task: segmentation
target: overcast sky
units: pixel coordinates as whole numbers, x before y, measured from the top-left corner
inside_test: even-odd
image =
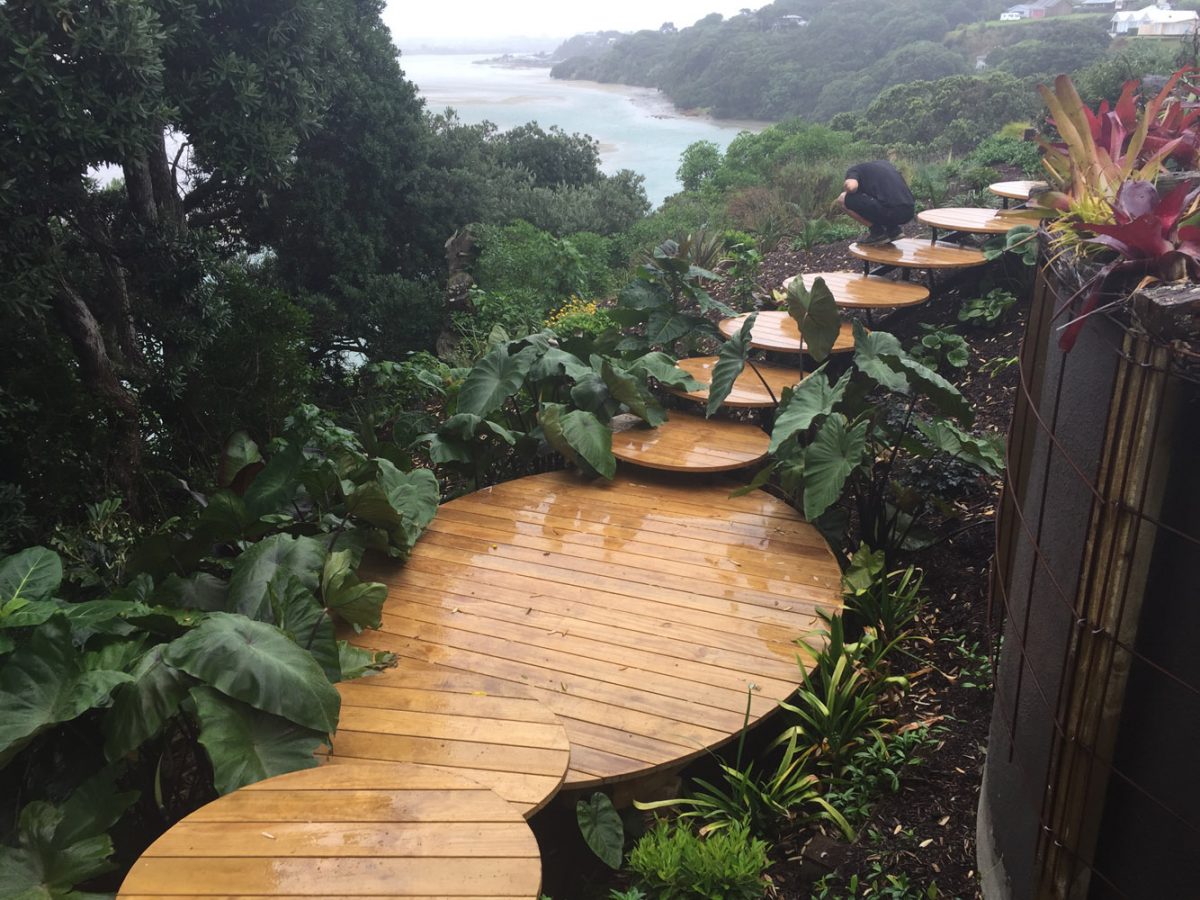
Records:
[[[705,0],[607,0],[603,2],[572,0],[459,0],[443,3],[426,0],[388,0],[384,19],[391,29],[396,43],[403,48],[408,38],[458,38],[473,39],[509,36],[566,37],[587,31],[610,30],[630,31],[658,27],[669,20],[681,28],[715,11],[729,17],[745,7],[757,8],[765,4],[761,1]]]

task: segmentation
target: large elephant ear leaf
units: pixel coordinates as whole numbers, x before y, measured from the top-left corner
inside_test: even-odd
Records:
[[[608,358],[601,361],[601,377],[611,396],[624,405],[633,413],[655,428],[667,419],[666,412],[658,401],[638,378],[631,374],[614,368]]]
[[[262,463],[263,459],[259,448],[246,431],[237,431],[227,440],[219,465],[217,479],[219,487],[230,488],[239,474],[249,466]]]
[[[310,653],[298,646],[274,626],[227,613],[213,613],[194,629],[168,646],[164,654],[167,663],[216,688],[228,696],[316,731],[331,732],[336,728],[341,698]]]
[[[364,627],[378,628],[381,623],[381,611],[387,596],[387,586],[381,583],[359,581],[356,573],[358,561],[355,554],[348,551],[338,551],[330,554],[322,575],[321,589],[325,607],[353,626],[357,632]]]
[[[265,621],[270,617],[270,600],[267,587],[280,571],[297,577],[307,588],[315,591],[326,554],[325,548],[318,540],[305,536],[298,537],[286,534],[277,534],[260,541],[242,553],[234,562],[227,597],[228,609],[248,617]]]
[[[624,826],[610,799],[604,793],[596,792],[587,800],[579,800],[576,805],[577,819],[581,834],[588,846],[605,864],[614,869],[620,868],[623,855],[624,837]]]
[[[105,705],[116,687],[131,680],[131,675],[115,671],[85,669],[82,656],[76,648],[72,639],[70,624],[64,616],[55,616],[40,626],[6,658],[0,672],[0,769],[35,736],[52,726],[72,720],[91,709]]]
[[[737,378],[743,372],[751,347],[751,334],[757,319],[757,312],[748,316],[737,333],[724,343],[719,352],[717,362],[713,370],[706,410],[706,417],[710,417],[718,410],[730,393]]]
[[[416,541],[436,515],[440,499],[440,489],[436,476],[428,469],[418,468],[408,472],[402,472],[386,459],[375,459],[378,470],[378,482],[382,486],[388,501],[402,518],[399,535],[393,535],[393,543],[405,551],[411,550]],[[499,436],[510,444],[516,442],[511,434],[506,433]]]
[[[311,654],[323,671],[330,682],[335,683],[341,679],[341,669],[338,655],[334,622],[330,614],[314,594],[294,577],[280,575],[269,587],[276,621],[280,630],[296,644]]]
[[[627,367],[630,372],[640,372],[654,378],[663,385],[693,392],[702,388],[703,384],[679,367],[671,356],[660,351],[654,351],[645,354],[632,361]]]
[[[890,357],[886,361],[897,371],[903,373],[912,387],[919,390],[942,412],[954,416],[965,425],[969,425],[974,419],[974,411],[968,401],[954,385],[928,367],[906,354]]]
[[[876,383],[891,391],[907,393],[909,386],[907,378],[901,373],[895,370],[888,360],[899,356],[904,353],[899,340],[893,335],[880,331],[868,332],[859,322],[855,321],[853,327],[855,342],[855,352],[854,361],[857,368]]]
[[[264,468],[256,475],[244,494],[245,508],[251,519],[255,520],[279,510],[282,505],[293,498],[301,486],[299,472],[304,459],[301,445],[297,442],[292,442],[273,456]]]
[[[834,408],[843,398],[850,380],[849,373],[845,373],[835,384],[831,384],[823,370],[818,370],[806,378],[794,388],[786,392],[772,432],[769,452],[776,453],[789,438],[808,429],[814,422],[831,414]]]
[[[188,703],[200,725],[199,740],[204,747],[212,764],[215,786],[222,795],[269,777],[316,766],[316,750],[328,740],[326,734],[236,701],[210,687],[198,686],[190,692]]]
[[[103,723],[105,738],[105,755],[110,760],[120,759],[158,733],[166,722],[178,712],[179,706],[194,683],[191,677],[165,662],[163,655],[167,645],[160,644],[153,647],[142,656],[132,674],[132,682],[121,687],[114,693],[114,703]]]
[[[795,320],[807,353],[819,363],[828,357],[840,333],[841,321],[833,295],[822,278],[815,279],[812,291],[807,290],[801,277],[796,277],[789,284],[786,297],[788,313]]]
[[[863,461],[866,435],[869,425],[866,420],[850,426],[846,418],[839,413],[828,417],[811,444],[805,448],[803,457],[804,499],[804,516],[811,522],[819,517],[838,500],[850,475]]]
[[[554,450],[576,465],[586,464],[589,469],[610,480],[615,476],[616,462],[612,452],[612,432],[592,414],[581,410],[568,411],[562,404],[544,404],[540,416],[541,423],[546,440]]]
[[[5,558],[0,564],[0,616],[6,611],[15,611],[15,604],[23,605],[29,602],[50,599],[61,583],[63,572],[60,557],[54,552],[41,546],[29,548]]]
[[[486,416],[500,407],[506,399],[516,393],[521,387],[539,353],[537,347],[529,346],[510,356],[507,346],[500,345],[494,348],[471,369],[458,394],[457,412]]]

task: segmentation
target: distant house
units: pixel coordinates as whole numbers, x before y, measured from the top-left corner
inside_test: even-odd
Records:
[[[1181,36],[1196,33],[1200,24],[1200,17],[1195,10],[1183,10],[1175,11],[1152,5],[1136,10],[1127,10],[1116,12],[1110,21],[1110,32],[1113,36],[1134,34],[1141,36],[1162,37]]]
[[[779,30],[798,27],[804,27],[808,25],[810,21],[799,15],[790,14],[778,17],[772,25],[773,30]]]
[[[1024,19],[1037,19],[1068,14],[1073,11],[1071,0],[1031,0],[1031,2],[1020,4],[1010,7],[1000,15],[1000,21],[1016,21]]]

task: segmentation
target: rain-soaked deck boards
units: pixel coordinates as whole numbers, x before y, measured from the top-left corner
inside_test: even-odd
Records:
[[[798,655],[809,661],[795,639],[810,636],[821,627],[817,609],[832,610],[839,601],[840,571],[824,539],[789,506],[761,491],[732,498],[736,482],[706,482],[662,473],[619,473],[611,484],[559,471],[507,482],[445,503],[404,566],[377,562],[362,573],[389,586],[381,630],[346,635],[352,642],[472,675],[525,686],[560,718],[572,746],[565,789],[638,778],[678,764],[730,739],[742,726],[749,694],[752,723],[773,710],[799,683]]]
[[[800,369],[777,366],[760,362],[753,362],[748,364],[737,378],[723,405],[733,408],[769,408],[779,404],[784,388],[795,387],[805,376]],[[677,365],[705,386],[694,391],[667,388],[677,395],[701,403],[707,403],[714,368],[718,360],[717,356],[679,359]]]
[[[410,762],[445,767],[471,779],[516,805],[528,817],[541,808],[559,789],[568,767],[570,747],[563,727],[555,715],[522,686],[508,682],[497,682],[407,659],[383,673],[337,684],[342,701],[339,723],[330,751],[321,752],[322,761],[333,765],[365,762]]]
[[[869,263],[895,267],[939,269],[967,268],[984,265],[986,260],[982,251],[942,242],[931,244],[928,239],[906,238],[888,244],[864,245],[853,243],[848,248],[850,254]]]
[[[909,281],[898,281],[883,277],[849,272],[824,272],[820,273],[806,273],[786,279],[783,284],[785,290],[794,278],[800,277],[807,289],[811,290],[817,278],[823,279],[839,307],[858,309],[882,309],[897,308],[919,304],[928,300],[931,292],[925,287]]]
[[[362,764],[308,769],[268,779],[215,800],[180,821],[154,842],[130,869],[117,900],[151,900],[155,898],[356,898],[403,898],[409,900],[444,898],[538,898],[541,880],[540,849],[519,808],[466,778],[444,769],[406,764]]]
[[[765,311],[759,313],[751,332],[750,344],[754,348],[779,352],[799,353],[807,350],[807,346],[802,344],[796,321],[786,311]],[[851,322],[844,322],[832,349],[833,353],[853,351],[854,341]],[[749,314],[722,320],[718,326],[721,333],[728,339],[739,332]]]
[[[662,470],[699,473],[727,472],[756,464],[767,457],[770,440],[768,435],[756,425],[722,419],[707,419],[700,415],[676,411],[671,412],[669,420],[654,428],[649,427],[642,420],[630,415],[620,416],[613,420],[612,453],[621,462]]]

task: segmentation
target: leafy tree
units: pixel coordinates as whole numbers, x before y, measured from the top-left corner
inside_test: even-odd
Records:
[[[685,190],[692,191],[700,189],[704,183],[714,175],[721,163],[722,155],[720,148],[713,141],[695,141],[687,147],[681,155],[679,167],[676,176]]]

